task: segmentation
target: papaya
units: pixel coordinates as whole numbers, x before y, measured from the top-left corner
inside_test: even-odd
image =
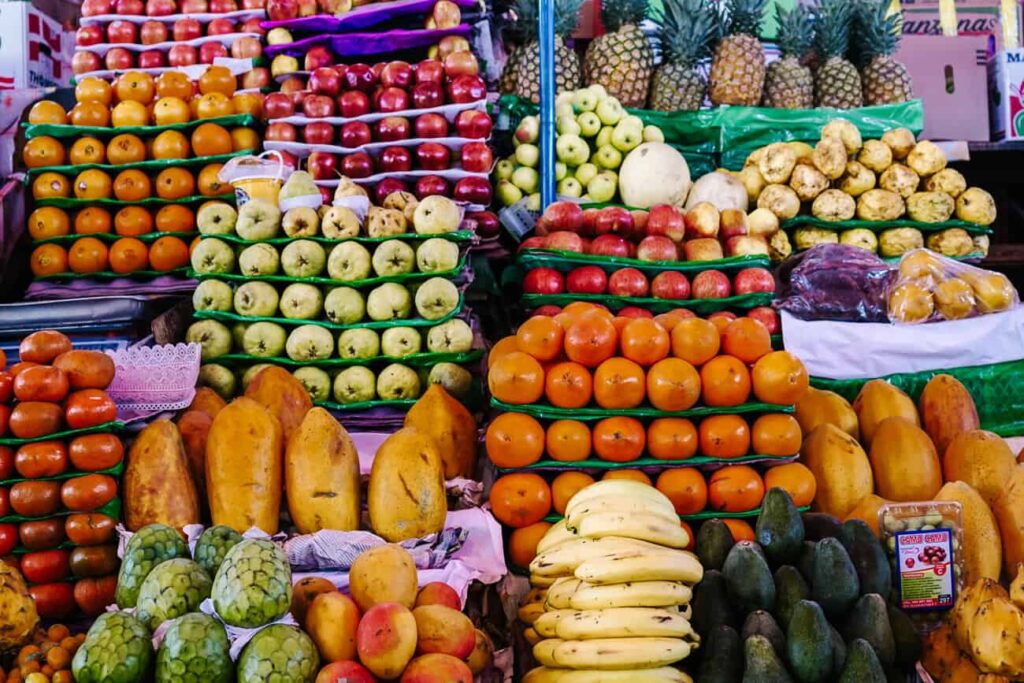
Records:
[[[413,428],[405,427],[387,438],[376,453],[369,478],[368,505],[371,529],[390,542],[397,542],[442,531],[447,513],[443,465],[437,447],[432,439]]]
[[[206,444],[213,419],[208,413],[197,410],[188,410],[180,416],[177,425],[185,450],[193,480],[198,495],[201,511],[208,511],[208,499],[206,490],[205,457]]]
[[[435,441],[444,466],[444,475],[446,479],[461,477],[467,478],[473,476],[476,465],[478,439],[476,422],[472,415],[460,402],[449,395],[441,385],[432,384],[417,402],[408,411],[403,426],[414,428]]]
[[[1018,463],[1007,482],[1003,493],[992,506],[999,527],[1003,548],[1003,561],[1007,574],[1011,576],[1015,574],[1019,564],[1024,563],[1024,465]]]
[[[881,537],[880,529],[879,512],[880,508],[887,503],[891,502],[877,495],[871,494],[864,497],[856,507],[849,512],[843,521],[858,520],[865,522],[877,537]]]
[[[176,426],[168,420],[156,420],[139,433],[129,450],[123,478],[123,504],[125,525],[132,532],[148,525],[158,523],[181,531],[184,526],[201,522],[198,495],[193,480],[183,442]]]
[[[795,416],[803,433],[808,434],[822,424],[828,423],[833,425],[856,439],[860,439],[860,430],[857,416],[849,402],[837,393],[831,391],[821,390],[810,387],[795,404]]]
[[[285,451],[285,489],[290,516],[300,534],[308,534],[324,529],[349,531],[358,529],[360,516],[360,475],[358,455],[354,443],[346,430],[326,409],[316,407],[309,411],[289,440]]]
[[[253,526],[271,535],[277,533],[282,490],[283,448],[282,427],[277,417],[261,404],[251,398],[240,397],[235,399],[216,415],[211,426],[206,447],[206,476],[211,516],[214,525],[226,525],[242,534]]]
[[[208,387],[198,387],[196,391],[193,399],[186,412],[182,414],[182,417],[189,412],[196,411],[202,412],[209,416],[211,420],[216,417],[217,413],[227,405],[226,401],[216,392],[212,389]]]
[[[920,416],[923,427],[930,437],[939,453],[944,453],[949,444],[960,434],[980,428],[979,417],[972,397],[964,385],[953,376],[946,374],[938,374],[931,378],[923,389],[918,402]]]
[[[252,399],[264,406],[279,421],[285,444],[300,424],[308,411],[313,407],[310,395],[303,385],[289,372],[278,366],[269,366],[259,371],[248,384],[244,396]]]
[[[897,416],[885,419],[877,427],[869,455],[878,495],[894,501],[916,501],[931,500],[942,486],[942,472],[937,453],[928,435],[918,426],[906,418]]]
[[[1012,452],[1004,440],[994,433],[976,429],[961,433],[952,440],[943,453],[943,476],[946,481],[962,481],[975,488],[987,503],[992,504],[1001,496],[1016,464]]]
[[[864,384],[854,401],[852,406],[858,418],[861,435],[861,441],[866,447],[870,447],[878,426],[887,418],[896,416],[906,418],[916,426],[920,425],[919,415],[915,405],[908,395],[898,388],[881,379],[875,379]]]
[[[818,425],[805,439],[801,449],[801,462],[811,470],[816,480],[816,492],[812,507],[815,511],[828,513],[841,519],[865,497],[872,493],[874,484],[871,467],[867,456],[856,439],[832,424]]]
[[[962,510],[963,536],[964,579],[967,585],[983,578],[999,580],[1002,564],[1002,544],[997,523],[994,514],[977,490],[962,481],[952,481],[946,483],[934,498],[938,501],[952,501],[959,502]]]

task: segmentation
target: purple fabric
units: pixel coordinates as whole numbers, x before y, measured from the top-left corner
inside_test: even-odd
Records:
[[[331,15],[321,15],[276,21],[263,21],[260,26],[268,30],[278,27],[283,27],[293,30],[321,33],[337,33],[362,29],[382,23],[401,16],[410,15],[425,15],[430,13],[436,0],[397,0],[396,2],[376,3],[357,8],[339,17]],[[454,0],[461,8],[470,9],[475,8],[478,3],[474,0]]]
[[[170,276],[161,276],[145,282],[125,278],[103,281],[84,279],[76,279],[58,282],[48,281],[36,281],[31,283],[25,295],[25,300],[41,300],[75,298],[91,296],[136,295],[166,295],[193,292],[198,283],[192,279]]]
[[[436,44],[441,38],[451,35],[469,36],[472,28],[465,23],[457,27],[449,29],[395,30],[379,33],[357,33],[337,35],[319,35],[284,44],[265,46],[265,53],[272,58],[279,54],[287,54],[294,57],[302,57],[312,47],[319,45],[328,45],[334,53],[347,59],[370,55],[375,55],[430,46]]]

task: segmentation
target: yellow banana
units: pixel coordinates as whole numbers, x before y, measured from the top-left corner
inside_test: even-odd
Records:
[[[577,589],[581,582],[573,577],[557,579],[548,590],[545,605],[548,610],[559,609],[566,609],[570,608],[570,601],[571,597]]]
[[[543,666],[548,667],[559,668],[559,665],[555,664],[554,653],[557,647],[564,643],[561,639],[554,638],[542,640],[533,646],[533,655],[537,662]]]
[[[533,574],[530,575],[530,582],[531,586],[539,588],[549,588],[553,583],[556,577],[541,576]]]
[[[547,589],[545,588],[531,588],[523,597],[520,602],[520,606],[524,606],[531,603],[541,603],[545,602]]]
[[[553,525],[545,534],[538,543],[536,551],[539,553],[545,552],[565,542],[578,538],[574,533],[568,530],[564,518]]]
[[[583,563],[576,569],[575,576],[582,581],[602,585],[641,581],[682,581],[692,584],[698,583],[702,579],[703,569],[698,559],[691,553],[684,551],[663,552],[640,556],[597,559]]]
[[[616,512],[605,512],[586,516],[581,519],[578,530],[580,536],[588,538],[599,538],[614,536],[646,541],[654,544],[671,548],[683,548],[690,544],[689,535],[682,527],[677,516],[671,520],[662,516],[648,513],[640,514],[627,514]]]
[[[613,536],[606,536],[602,538],[582,538],[564,543],[549,551],[536,556],[529,566],[532,575],[558,577],[571,576],[578,565],[587,560],[631,552],[653,552],[664,550],[662,546],[636,539]]]
[[[585,640],[601,638],[656,637],[675,638],[682,638],[693,633],[690,623],[677,613],[657,608],[643,608],[630,607],[595,610],[571,611],[560,611],[558,619],[552,621],[555,627],[555,636],[564,640]],[[544,635],[539,626],[540,622],[550,614],[557,614],[549,612],[535,622],[535,628]]]
[[[680,609],[680,613],[683,617],[689,621],[692,617],[692,605],[687,604]]]
[[[683,672],[671,667],[660,667],[653,669],[614,671],[588,670],[569,670],[559,676],[557,680],[558,683],[693,683],[692,677]]]
[[[646,638],[638,637],[564,641],[558,641],[552,652],[554,666],[575,669],[590,669],[619,671],[625,669],[647,669],[667,666],[686,658],[690,653],[691,645],[681,639],[671,638]],[[549,641],[544,641],[533,649],[536,657],[537,648]]]
[[[582,610],[624,607],[667,607],[688,604],[692,597],[692,590],[683,583],[676,581],[639,581],[606,585],[594,585],[582,582],[571,596],[569,602],[570,608]]]
[[[544,613],[534,622],[533,626],[539,635],[545,638],[557,638],[557,625],[562,618],[570,616],[576,613],[574,610],[549,610]]]
[[[662,493],[652,486],[631,480],[610,479],[596,482],[580,490],[567,502],[566,511],[566,516],[570,516],[575,510],[577,506],[582,505],[594,499],[608,496],[621,498],[625,500],[634,499],[647,500],[656,505],[660,505],[666,509],[673,510],[674,507],[669,499]]]
[[[617,496],[602,496],[573,507],[571,513],[567,510],[565,521],[568,530],[578,532],[580,524],[583,519],[591,515],[603,513],[617,513],[625,515],[648,514],[660,516],[678,525],[679,517],[672,505],[664,506],[658,501],[652,501],[646,498],[632,498],[628,499]]]
[[[533,625],[536,620],[545,612],[544,603],[533,602],[520,606],[518,610],[518,617],[520,621],[528,625]]]
[[[536,667],[525,674],[521,683],[558,683],[567,670],[563,669],[550,669],[546,667]]]
[[[531,646],[535,645],[540,642],[543,638],[537,633],[535,629],[531,627],[527,627],[524,631],[524,638]]]

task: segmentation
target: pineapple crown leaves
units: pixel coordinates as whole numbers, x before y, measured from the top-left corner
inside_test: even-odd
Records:
[[[664,12],[660,19],[662,26],[662,44],[668,60],[685,67],[693,66],[702,58],[709,55],[718,31],[717,12],[704,0],[664,0]]]
[[[799,5],[787,10],[780,5],[776,5],[778,31],[778,42],[783,56],[800,59],[808,52],[813,42],[813,22],[810,10],[805,6]]]
[[[891,12],[891,0],[861,0],[856,6],[854,27],[859,50],[859,56],[863,64],[870,63],[874,57],[892,55],[897,50],[902,32],[902,12]]]
[[[820,0],[815,10],[815,46],[822,60],[834,57],[845,57],[849,47],[851,26],[853,15],[854,3],[850,0]]]
[[[730,35],[739,35],[743,34],[758,37],[760,33],[760,26],[763,19],[768,0],[724,0],[725,8],[725,34]]]
[[[638,25],[646,19],[649,11],[649,0],[603,0],[601,7],[601,20],[608,32],[614,32],[627,25]]]

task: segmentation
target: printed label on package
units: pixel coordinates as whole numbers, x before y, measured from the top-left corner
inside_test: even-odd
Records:
[[[953,608],[956,595],[954,569],[953,530],[949,529],[936,529],[927,531],[909,531],[896,533],[895,538],[900,607],[905,610],[947,610]]]

